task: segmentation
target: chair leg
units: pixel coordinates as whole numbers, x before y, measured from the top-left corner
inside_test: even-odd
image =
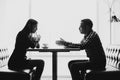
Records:
[[[35,69],[31,69],[33,70],[30,70],[29,75],[30,73],[30,80],[33,80],[34,76]]]
[[[84,80],[85,80],[86,71],[84,70],[82,71],[81,72],[81,79]]]

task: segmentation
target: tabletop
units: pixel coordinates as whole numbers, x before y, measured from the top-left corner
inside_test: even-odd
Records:
[[[80,48],[49,48],[45,49],[41,48],[29,48],[31,49],[27,49],[27,51],[33,51],[46,52],[63,52],[76,51],[80,51]]]

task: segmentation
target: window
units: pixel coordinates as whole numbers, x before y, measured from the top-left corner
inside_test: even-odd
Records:
[[[30,17],[35,19],[39,22],[38,27],[38,32],[41,36],[41,39],[40,44],[45,43],[49,44],[48,45],[48,47],[57,47],[57,44],[56,46],[55,41],[59,39],[61,37],[66,40],[68,41],[75,42],[80,42],[81,38],[82,40],[83,35],[80,34],[79,29],[78,29],[80,24],[80,20],[84,18],[91,18],[93,20],[94,26],[93,28],[96,29],[97,20],[96,19],[97,15],[96,6],[96,0],[31,0],[31,10]],[[69,60],[74,59],[79,59],[77,52],[73,52],[75,53],[69,54],[59,54],[58,63],[58,76],[68,76],[70,75],[67,64]],[[47,61],[45,69],[46,70],[50,69],[49,70],[49,72],[47,71],[45,73],[46,76],[51,75],[51,68],[49,67],[51,64],[51,60],[48,60],[51,58],[45,58],[43,59]],[[67,57],[65,56],[67,55]],[[47,66],[48,64],[49,66]],[[44,76],[44,73],[43,74]]]
[[[97,15],[96,14],[96,0],[0,0],[0,11],[1,9],[0,18],[0,41],[2,45],[6,45],[9,49],[10,54],[12,53],[14,46],[16,35],[25,25],[25,24],[28,19],[29,18],[33,18],[37,20],[39,22],[38,27],[38,32],[41,36],[41,40],[40,44],[44,43],[48,43],[48,47],[57,47],[57,45],[55,43],[55,41],[61,37],[66,40],[68,41],[75,42],[80,42],[80,41],[83,36],[79,33],[79,29],[78,29],[80,24],[80,20],[84,18],[90,18],[92,19],[94,23],[94,27],[92,28],[96,29],[97,20],[96,19]],[[61,63],[63,64],[58,64],[58,76],[64,76],[68,75],[70,76],[67,65],[67,62],[72,59],[76,59],[80,58],[76,55],[77,53],[75,52],[76,54],[72,53],[69,57],[67,53],[67,57],[64,53],[60,55],[59,56],[59,62],[57,63]],[[51,72],[52,70],[51,65],[51,54],[47,55],[42,54],[44,55],[37,56],[37,58],[47,60],[47,64],[46,65],[44,73],[43,71],[43,76],[47,76],[52,75]],[[65,66],[63,65],[64,63],[65,65]],[[66,72],[63,71],[66,70]]]
[[[34,18],[38,20],[39,22],[38,29],[39,27],[38,33],[42,34],[41,35],[41,43],[48,43],[51,48],[51,45],[56,47],[55,41],[61,37],[66,40],[74,42],[80,42],[82,36],[79,32],[79,28],[78,30],[80,24],[80,20],[84,18],[91,18],[93,20],[94,24],[94,26],[96,26],[96,2],[95,0],[89,1],[91,0],[31,0],[31,18]],[[93,27],[95,28],[97,27]]]

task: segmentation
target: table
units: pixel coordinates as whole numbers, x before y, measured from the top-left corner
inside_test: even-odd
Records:
[[[46,52],[52,52],[52,78],[53,80],[57,80],[57,52],[65,52],[76,51],[80,51],[80,49],[78,48],[67,48],[61,49],[63,48],[59,49],[55,48],[57,49],[53,48],[55,49],[50,48],[52,49],[49,48],[47,49],[27,49],[27,51],[33,51]]]

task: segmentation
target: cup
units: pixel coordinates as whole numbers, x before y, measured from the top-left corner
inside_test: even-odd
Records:
[[[49,48],[48,47],[48,44],[44,43],[42,48],[45,49]]]

